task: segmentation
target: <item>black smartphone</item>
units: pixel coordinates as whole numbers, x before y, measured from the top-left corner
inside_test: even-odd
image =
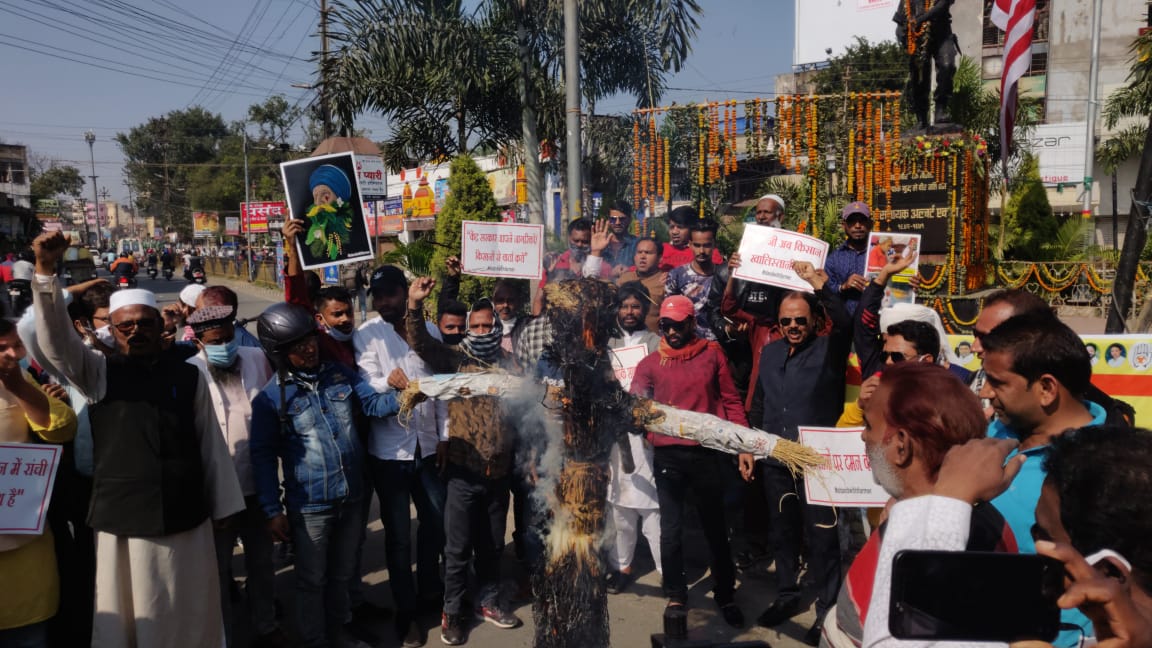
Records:
[[[897,552],[894,560],[888,631],[897,639],[990,641],[1011,642],[1025,640],[1053,641],[1059,632],[1060,611],[1056,603],[1063,591],[1063,565],[1044,556],[985,552],[905,551]]]

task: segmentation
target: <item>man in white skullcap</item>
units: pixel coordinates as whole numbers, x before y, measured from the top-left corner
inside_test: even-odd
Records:
[[[782,197],[775,194],[766,194],[759,199],[756,205],[754,216],[757,224],[772,227],[783,227],[785,203]]]
[[[93,439],[93,489],[87,522],[97,533],[96,604],[92,646],[137,648],[168,646],[219,648],[224,642],[219,600],[211,594],[219,590],[212,524],[244,510],[245,501],[202,374],[178,350],[161,347],[162,321],[153,292],[137,289],[117,291],[110,297],[109,318],[119,355],[107,356],[85,346],[72,330],[54,270],[68,243],[61,234],[41,234],[33,243],[36,259],[36,276],[33,285],[36,333],[44,355],[87,399]]]

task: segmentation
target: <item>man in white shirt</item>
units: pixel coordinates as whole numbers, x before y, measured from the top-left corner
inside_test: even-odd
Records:
[[[423,645],[423,639],[415,619],[421,601],[439,610],[443,595],[443,585],[439,575],[439,563],[444,543],[444,518],[445,486],[440,476],[441,444],[446,444],[448,437],[446,409],[444,403],[428,401],[416,406],[410,419],[402,422],[400,417],[371,419],[371,431],[367,442],[370,474],[380,502],[381,520],[384,526],[386,559],[396,612],[395,625],[398,638],[405,647]],[[409,380],[431,375],[426,366],[405,340],[405,320],[408,285],[403,272],[394,266],[382,266],[371,275],[370,288],[377,316],[362,324],[354,338],[360,372],[376,391],[403,390]],[[415,504],[419,526],[417,532],[417,580],[412,576],[410,504]],[[439,338],[439,332],[432,323],[425,323],[433,336]]]

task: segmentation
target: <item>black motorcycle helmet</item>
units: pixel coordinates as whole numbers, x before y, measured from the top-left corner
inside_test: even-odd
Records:
[[[282,302],[268,307],[259,317],[257,323],[257,335],[263,349],[270,357],[277,358],[287,346],[309,335],[316,333],[316,324],[311,314],[304,308],[298,305]]]

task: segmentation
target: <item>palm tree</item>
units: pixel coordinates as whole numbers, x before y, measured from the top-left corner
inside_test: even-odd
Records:
[[[337,0],[332,13],[335,25],[331,35],[338,46],[325,73],[338,118],[347,128],[357,114],[369,109],[390,118],[394,133],[386,148],[390,167],[465,153],[481,148],[497,148],[519,140],[528,186],[529,212],[535,222],[542,222],[540,139],[558,140],[563,132],[562,76],[563,62],[563,4],[561,0],[487,0],[468,10],[462,0]],[[586,0],[581,3],[581,88],[587,105],[622,91],[636,97],[638,106],[653,105],[664,92],[666,75],[679,70],[690,50],[701,10],[696,0]]]
[[[1147,240],[1146,220],[1148,207],[1147,202],[1152,194],[1152,33],[1144,33],[1136,39],[1131,48],[1133,59],[1127,85],[1113,93],[1109,98],[1104,109],[1104,121],[1107,128],[1114,128],[1125,118],[1147,119],[1148,123],[1144,130],[1140,161],[1132,196],[1132,202],[1125,233],[1125,238],[1113,286],[1113,308],[1109,310],[1105,333],[1124,333],[1126,318],[1132,304],[1132,295],[1139,258]],[[1140,139],[1137,126],[1113,147],[1130,146]]]

